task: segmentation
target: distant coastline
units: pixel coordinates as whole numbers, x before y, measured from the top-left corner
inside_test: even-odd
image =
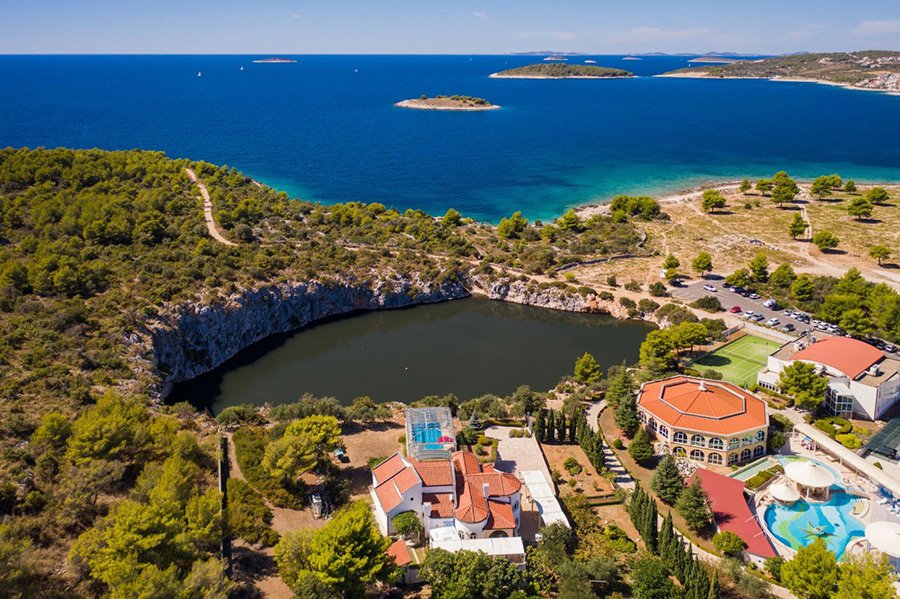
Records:
[[[577,65],[557,63],[545,64],[538,63],[506,70],[490,74],[489,78],[530,79],[598,79],[627,78],[634,77],[634,74],[626,70],[592,65]]]
[[[402,108],[425,110],[464,111],[479,111],[496,110],[501,106],[493,104],[482,98],[456,95],[458,96],[450,96],[422,97],[415,99],[409,99],[398,102],[393,105]]]
[[[857,91],[876,92],[893,96],[900,96],[900,91],[887,89],[861,86],[853,84],[806,77],[791,77],[739,76],[724,76],[704,71],[698,67],[694,72],[686,71],[672,72],[653,75],[653,77],[665,78],[743,80],[762,80],[776,82],[811,83]]]
[[[284,63],[295,63],[298,61],[295,59],[275,57],[271,57],[273,58],[257,59],[252,61],[253,63],[264,64],[271,63],[275,64]]]

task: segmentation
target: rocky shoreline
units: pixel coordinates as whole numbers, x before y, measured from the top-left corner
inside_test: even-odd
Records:
[[[628,319],[627,309],[613,302],[603,301],[595,294],[579,294],[570,287],[541,286],[531,282],[505,278],[494,280],[482,276],[462,278],[440,284],[424,284],[414,278],[383,279],[370,286],[345,282],[326,284],[316,281],[269,285],[236,293],[211,303],[187,303],[176,306],[147,324],[142,334],[132,336],[130,342],[142,354],[140,370],[155,373],[156,385],[149,391],[154,400],[163,402],[176,383],[184,382],[213,370],[244,349],[270,336],[298,330],[329,318],[354,313],[437,303],[479,295],[490,299],[561,311],[603,313],[622,319]]]

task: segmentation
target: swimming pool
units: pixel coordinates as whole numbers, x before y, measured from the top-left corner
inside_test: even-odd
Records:
[[[413,440],[424,445],[424,449],[429,450],[439,450],[445,448],[441,441],[442,431],[439,423],[434,422],[430,423],[412,425],[413,436]]]
[[[855,538],[864,536],[865,527],[862,522],[852,515],[855,504],[862,501],[861,497],[848,493],[836,482],[831,488],[831,494],[828,500],[823,502],[800,500],[791,505],[784,505],[776,502],[767,506],[764,515],[764,521],[771,534],[781,542],[795,551],[811,543],[818,537],[822,538],[828,547],[840,559],[849,543]],[[778,460],[783,464],[797,460],[804,460],[808,458],[778,456]],[[838,482],[841,478],[835,469],[817,460],[811,460],[835,474]]]

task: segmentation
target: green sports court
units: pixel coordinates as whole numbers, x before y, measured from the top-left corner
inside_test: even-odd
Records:
[[[757,373],[765,367],[769,355],[779,348],[780,344],[763,338],[748,334],[722,346],[704,357],[692,363],[694,369],[702,371],[712,369],[722,374],[724,380],[745,387],[755,384],[757,380]]]

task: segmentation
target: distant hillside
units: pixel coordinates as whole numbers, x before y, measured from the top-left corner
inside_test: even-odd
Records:
[[[875,50],[844,53],[822,53],[791,55],[748,61],[741,61],[726,65],[708,66],[678,69],[663,76],[706,77],[710,78],[747,77],[755,78],[813,80],[862,89],[900,91],[900,52]]]
[[[566,64],[558,63],[538,63],[501,71],[490,76],[498,78],[610,78],[633,77],[633,73],[622,69],[604,67],[589,65],[578,65]]]

